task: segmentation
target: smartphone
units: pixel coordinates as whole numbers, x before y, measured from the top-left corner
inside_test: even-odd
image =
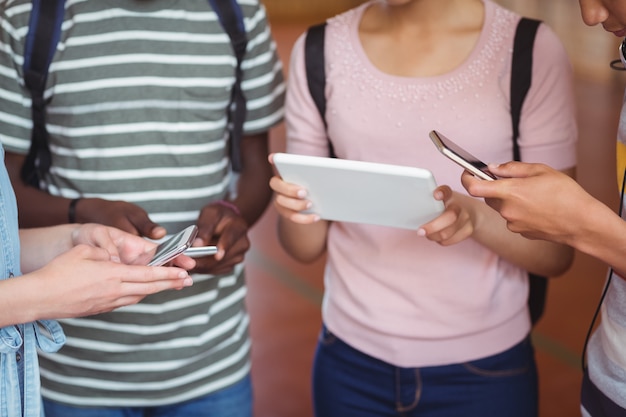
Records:
[[[441,153],[474,175],[485,180],[496,180],[497,178],[494,174],[489,171],[486,164],[462,148],[440,133],[432,130],[429,135],[431,139]]]
[[[173,236],[167,240],[159,244],[152,259],[148,264],[150,266],[160,266],[165,264],[179,255],[189,248],[193,242],[197,234],[198,229],[195,225],[191,225]]]
[[[215,255],[218,250],[217,246],[200,246],[196,247],[190,247],[183,252],[186,255],[192,258],[198,258],[206,256]]]

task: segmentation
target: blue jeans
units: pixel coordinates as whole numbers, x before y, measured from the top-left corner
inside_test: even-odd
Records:
[[[474,417],[496,416],[517,417],[533,417],[538,415],[538,380],[533,348],[529,337],[510,349],[496,355],[470,362],[450,365],[418,368],[400,368],[369,356],[353,348],[333,335],[324,326],[319,339],[313,368],[313,398],[316,417],[449,417],[453,416]]]
[[[252,389],[250,375],[231,386],[202,397],[181,403],[170,405],[150,407],[122,407],[118,408],[108,407],[80,407],[61,404],[44,398],[45,417],[252,417]]]

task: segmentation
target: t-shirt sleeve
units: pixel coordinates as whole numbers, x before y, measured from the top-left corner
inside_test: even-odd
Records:
[[[533,53],[533,68],[531,85],[522,109],[519,142],[522,160],[544,163],[561,170],[576,166],[576,155],[577,129],[572,67],[564,47],[554,32],[546,24],[541,24],[538,30]]]
[[[253,134],[266,131],[270,128],[283,120],[284,114],[285,87],[282,64],[278,56],[276,45],[271,33],[264,6],[256,2],[246,3],[241,5],[244,11],[248,37],[246,54],[242,65],[243,75],[242,88],[246,98],[247,108],[246,122],[244,124],[244,133]]]
[[[328,140],[323,120],[310,94],[307,84],[304,51],[305,33],[297,39],[292,50],[288,81],[286,104],[286,118],[287,152],[291,153],[318,156],[329,156]]]

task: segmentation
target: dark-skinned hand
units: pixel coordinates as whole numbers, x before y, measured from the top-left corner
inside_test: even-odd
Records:
[[[96,223],[114,227],[132,234],[153,239],[159,239],[164,237],[167,233],[166,229],[151,221],[146,211],[137,205],[128,202],[120,201],[110,201],[98,198],[85,198],[80,200],[76,206],[76,219],[77,223]]]
[[[202,209],[198,221],[198,234],[193,246],[217,245],[219,252],[215,255],[196,259],[196,267],[192,272],[198,273],[219,274],[230,272],[236,264],[241,263],[244,259],[245,253],[250,249],[250,242],[247,235],[248,225],[244,218],[229,207],[218,204],[210,204]]]

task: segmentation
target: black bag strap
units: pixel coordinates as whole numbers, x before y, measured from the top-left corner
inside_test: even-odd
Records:
[[[326,109],[325,86],[326,81],[324,52],[326,22],[310,27],[307,31],[305,42],[305,63],[307,78],[307,82],[311,96],[317,108],[325,126],[327,126],[325,117]]]
[[[325,117],[326,111],[326,105],[325,88],[326,84],[325,63],[324,51],[326,22],[312,26],[308,28],[305,39],[305,64],[307,80],[309,91],[324,124],[325,129],[327,130],[327,122]],[[328,140],[329,149],[329,157],[336,157],[331,139]]]
[[[23,68],[25,84],[30,93],[32,102],[31,107],[33,126],[31,134],[31,144],[20,173],[21,179],[27,184],[38,188],[41,180],[49,170],[51,163],[51,156],[49,148],[48,132],[46,126],[46,103],[44,95],[49,66],[55,52],[60,36],[64,13],[64,0],[33,0],[25,46]]]
[[[512,61],[510,100],[513,136],[513,159],[520,162],[521,158],[518,140],[519,136],[519,125],[523,103],[532,83],[533,50],[536,34],[541,21],[527,18],[521,18],[516,29]],[[529,273],[529,292],[528,303],[531,321],[533,325],[537,323],[544,313],[547,294],[548,278],[534,274]]]
[[[517,161],[521,160],[518,141],[519,135],[519,125],[523,103],[530,88],[532,79],[533,51],[534,42],[539,25],[541,22],[535,19],[521,18],[516,29],[513,52],[511,74],[510,102],[513,132],[513,159]]]
[[[220,20],[221,25],[230,38],[237,61],[236,73],[235,74],[236,78],[231,97],[231,110],[229,114],[229,124],[231,125],[230,144],[230,149],[231,165],[234,171],[240,172],[242,167],[241,154],[241,141],[243,134],[243,127],[246,117],[246,100],[241,85],[243,77],[243,73],[241,65],[244,58],[247,46],[247,36],[241,8],[237,0],[209,0],[210,3]]]

